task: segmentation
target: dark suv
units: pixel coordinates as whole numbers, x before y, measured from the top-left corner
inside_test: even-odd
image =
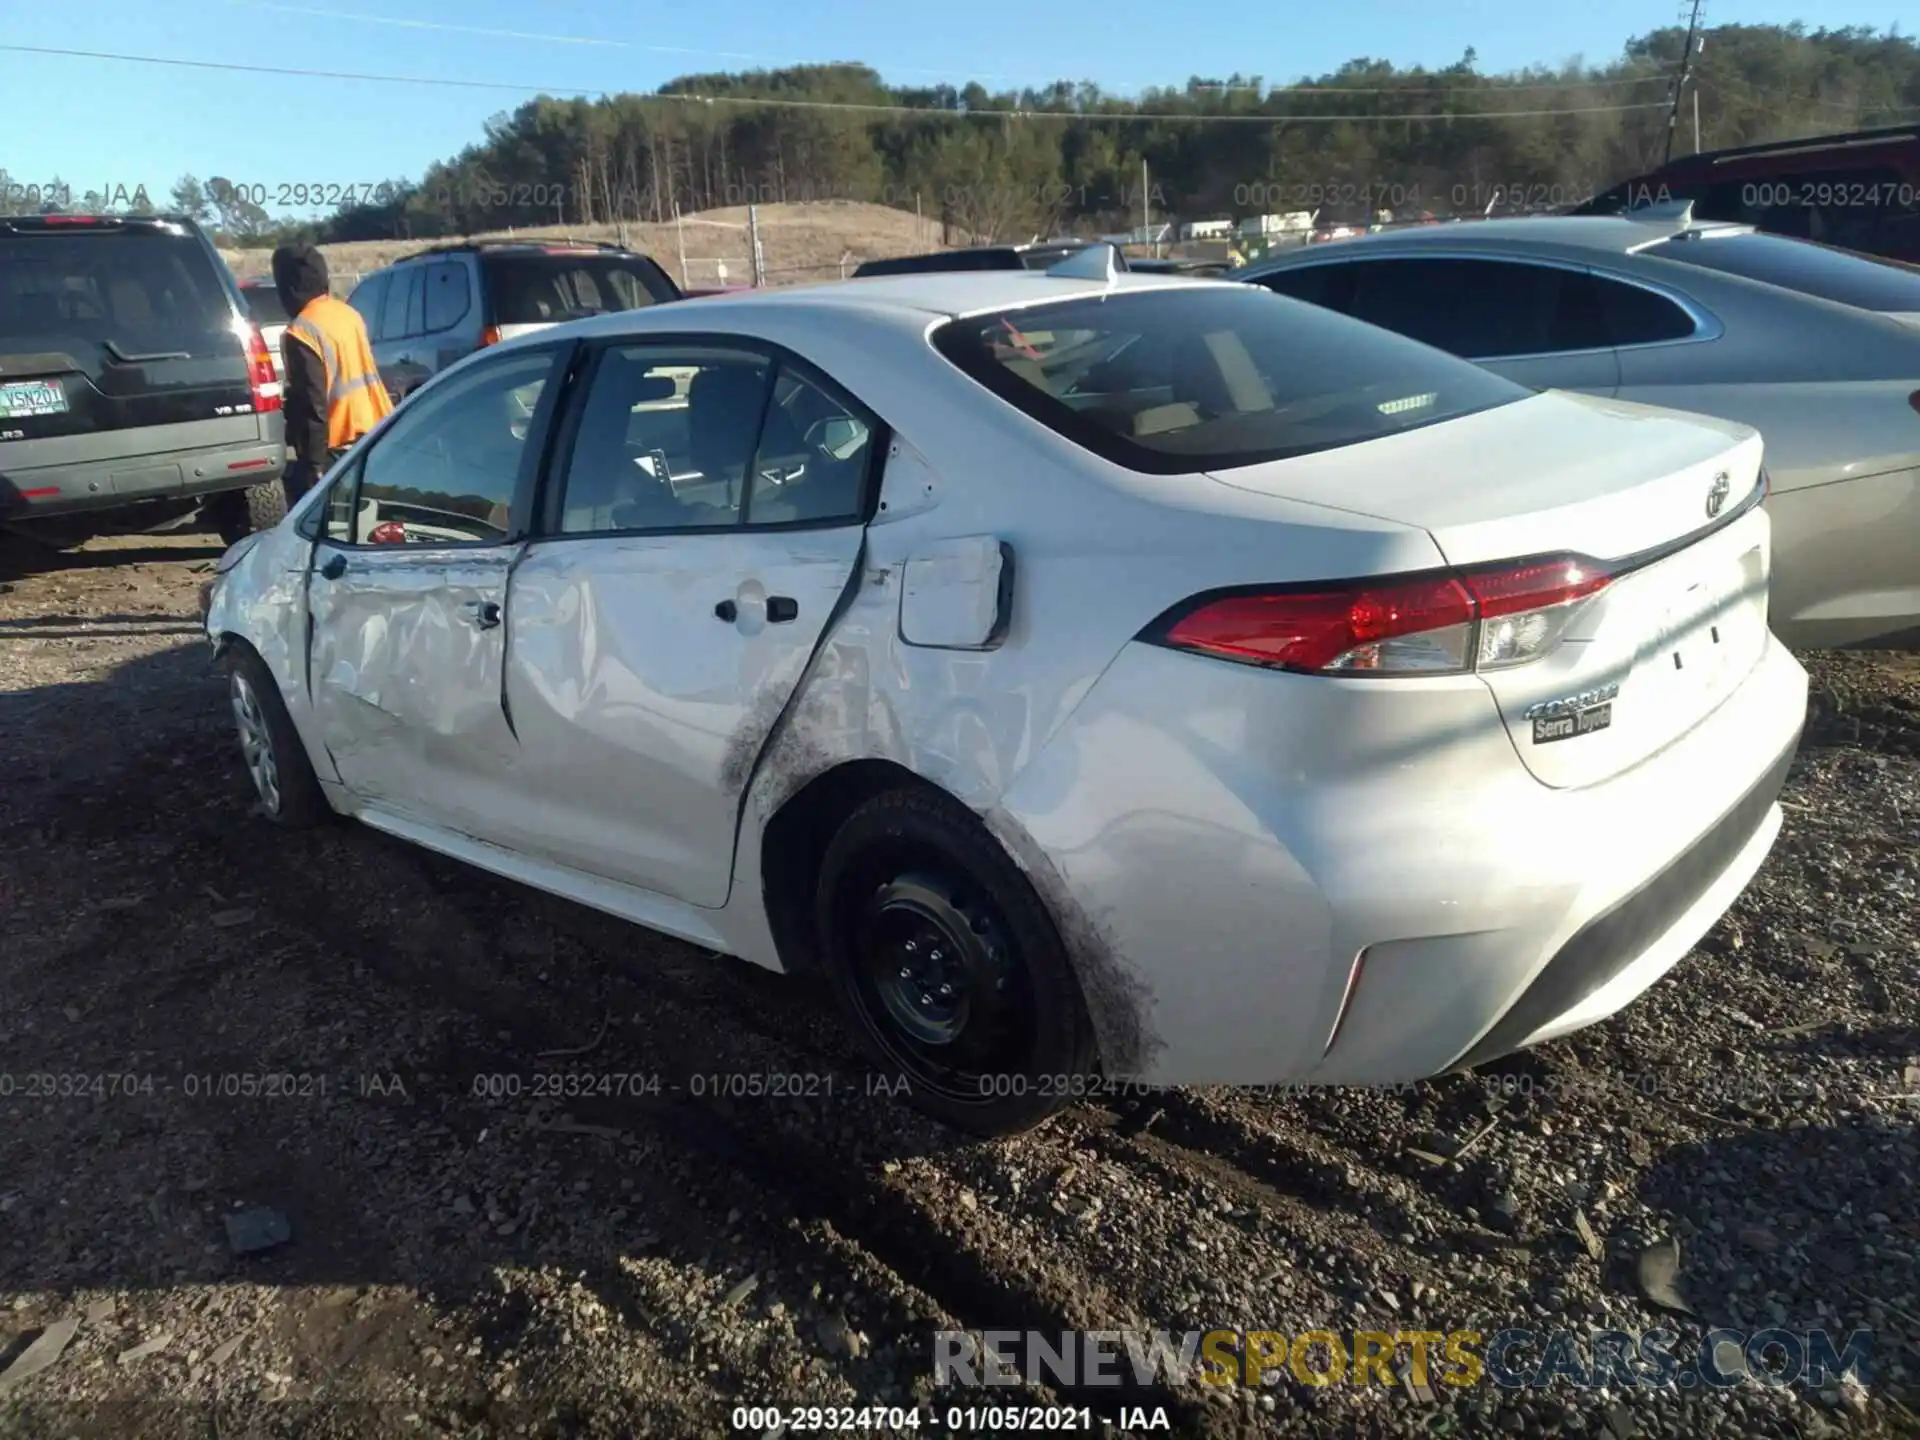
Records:
[[[1082,241],[1054,241],[1029,244],[979,246],[871,260],[863,263],[854,270],[852,278],[932,272],[989,270],[1046,270],[1098,242]]]
[[[1692,200],[1695,219],[1738,222],[1765,231],[1912,263],[1920,262],[1920,128],[1904,126],[1756,145],[1679,157],[1656,170],[1623,182],[1571,213],[1616,215],[1663,202]]]
[[[154,519],[179,517],[197,506],[228,543],[285,515],[281,387],[259,328],[248,317],[233,277],[205,234],[189,218],[54,215],[0,216],[0,525],[138,506]]]
[[[390,393],[397,400],[472,351],[567,320],[682,299],[681,290],[649,256],[616,245],[589,241],[461,241],[434,246],[365,277],[349,297],[367,324],[376,362]]]

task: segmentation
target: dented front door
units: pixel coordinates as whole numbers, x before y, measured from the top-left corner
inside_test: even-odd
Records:
[[[436,549],[341,547],[322,540],[316,549],[308,596],[313,623],[310,676],[316,717],[341,779],[357,796],[417,818],[490,839],[510,792],[517,745],[501,705],[508,572],[522,545]]]
[[[825,529],[566,539],[534,543],[514,575],[508,625],[506,696],[522,748],[518,844],[578,869],[702,906],[721,907],[729,896],[737,821],[744,787],[776,720],[785,709],[852,577],[865,533],[860,524]]]

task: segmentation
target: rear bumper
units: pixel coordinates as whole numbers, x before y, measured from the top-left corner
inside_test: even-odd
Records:
[[[0,470],[0,517],[8,521],[76,514],[156,501],[183,500],[278,480],[286,467],[283,441],[251,441],[109,461]]]
[[[1003,807],[1048,857],[1110,964],[1092,983],[1127,997],[1150,1044],[1128,1077],[1159,1084],[1377,1084],[1413,1081],[1572,1031],[1616,1012],[1668,972],[1739,896],[1769,852],[1781,822],[1776,801],[1804,723],[1807,675],[1784,647],[1772,640],[1754,669],[1714,712],[1681,738],[1625,773],[1586,788],[1550,789],[1525,772],[1481,682],[1413,681],[1392,690],[1252,670],[1139,645],[1128,648],[1003,798]]]

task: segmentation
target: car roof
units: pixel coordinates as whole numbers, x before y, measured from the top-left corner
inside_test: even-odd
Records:
[[[1247,266],[1243,276],[1312,261],[1331,261],[1350,254],[1379,252],[1408,253],[1462,249],[1523,252],[1557,251],[1620,256],[1682,234],[1745,233],[1753,227],[1719,222],[1682,223],[1670,218],[1635,219],[1627,216],[1545,216],[1462,222],[1458,224],[1417,225],[1355,237],[1326,246],[1308,247]]]
[[[727,314],[724,328],[744,327],[754,317],[763,316],[782,328],[800,313],[823,310],[880,312],[922,323],[933,317],[950,317],[1114,293],[1164,289],[1188,292],[1197,284],[1231,284],[1152,274],[1120,273],[1110,282],[1051,276],[1045,271],[992,270],[988,271],[932,271],[851,279],[814,285],[750,290],[700,299],[698,314]],[[673,328],[681,307],[674,305],[615,312],[569,323],[583,334],[615,334],[644,322],[646,328]]]

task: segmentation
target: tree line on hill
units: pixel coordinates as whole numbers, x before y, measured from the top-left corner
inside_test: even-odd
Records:
[[[1369,219],[1374,212],[1457,214],[1570,205],[1660,162],[1668,147],[1673,81],[1686,44],[1685,31],[1668,27],[1631,40],[1615,62],[1480,75],[1472,49],[1455,65],[1434,71],[1357,58],[1333,74],[1281,89],[1240,74],[1120,98],[1087,81],[995,94],[978,85],[888,86],[873,68],[851,63],[681,76],[654,94],[565,99],[542,96],[488,122],[483,139],[422,175],[335,195],[182,177],[161,206],[198,215],[233,245],[427,238],[536,226],[669,221],[677,214],[756,202],[862,200],[920,212],[984,239],[1169,221],[1317,210],[1322,222]],[[1713,27],[1695,57],[1672,149],[1692,150],[1695,90],[1704,149],[1892,124],[1920,116],[1920,46],[1902,35],[1862,27],[1810,30],[1798,25]],[[333,206],[315,221],[274,220],[273,211]]]

